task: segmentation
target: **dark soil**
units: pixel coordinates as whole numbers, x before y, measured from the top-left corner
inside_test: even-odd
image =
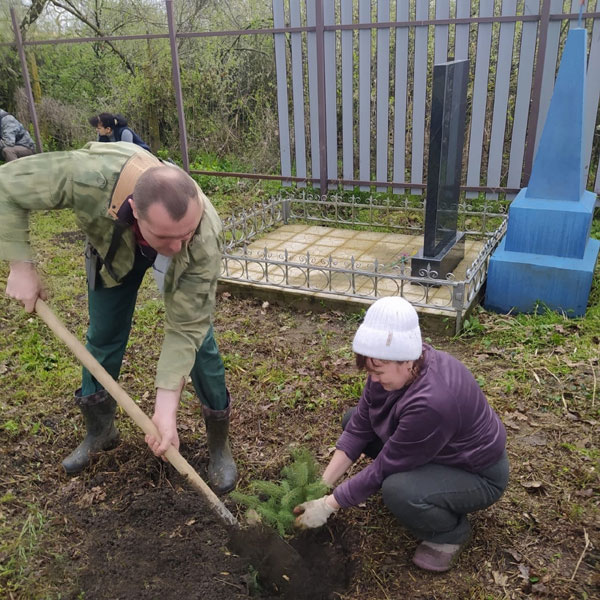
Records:
[[[152,600],[157,598],[179,600],[197,599],[226,600],[248,597],[329,600],[335,591],[342,591],[349,583],[351,572],[346,540],[349,536],[326,529],[291,540],[312,579],[296,582],[293,589],[283,583],[280,589],[263,580],[248,560],[232,552],[227,532],[196,492],[185,489],[185,483],[173,468],[147,456],[148,465],[141,467],[138,454],[146,451],[123,444],[100,457],[89,474],[62,481],[56,497],[56,510],[62,515],[72,540],[73,571],[77,580],[76,590],[68,597],[74,600],[82,596],[87,600]],[[260,545],[261,539],[257,536],[255,543]]]

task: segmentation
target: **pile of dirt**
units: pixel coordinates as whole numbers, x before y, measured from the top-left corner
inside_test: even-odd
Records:
[[[324,600],[331,600],[336,592],[343,592],[351,578],[351,564],[346,534],[325,529],[304,533],[291,540],[291,544],[299,553],[308,575],[304,582],[294,578],[296,586],[276,590],[261,578],[260,574],[247,558],[233,552],[226,531],[197,493],[186,488],[183,480],[170,466],[154,461],[145,466],[137,461],[144,458],[123,444],[100,462],[90,477],[74,478],[63,487],[60,494],[65,503],[64,514],[69,516],[71,527],[80,532],[84,541],[78,549],[77,587],[87,600],[109,599],[114,600],[194,599],[229,600],[249,597]],[[123,462],[121,457],[119,469],[114,471],[113,460],[130,451],[131,460]]]

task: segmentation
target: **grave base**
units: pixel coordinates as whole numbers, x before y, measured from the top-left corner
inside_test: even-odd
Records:
[[[486,309],[501,313],[515,312],[530,313],[534,311],[538,302],[543,302],[549,309],[563,312],[569,317],[579,317],[585,314],[596,262],[600,247],[600,240],[589,239],[586,246],[584,257],[579,259],[509,251],[505,250],[506,238],[504,238],[490,259],[487,277],[487,284],[484,305]]]
[[[464,232],[457,232],[455,235],[437,255],[431,257],[423,256],[423,248],[411,259],[411,277],[428,277],[436,279],[446,279],[447,275],[452,272],[464,257],[465,249],[465,236]]]

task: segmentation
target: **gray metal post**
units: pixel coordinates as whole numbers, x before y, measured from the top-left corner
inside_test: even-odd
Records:
[[[34,100],[29,75],[20,28],[18,24],[14,8],[11,5],[10,11],[18,54],[20,59],[24,82],[30,112],[30,116],[32,120],[36,139],[36,148],[39,153],[43,152],[42,143]]]
[[[327,134],[326,115],[325,67],[324,44],[324,25],[323,0],[316,0],[315,11],[316,9],[316,26],[315,30],[316,42],[317,76],[318,99],[319,145],[320,171],[320,193],[322,197],[327,194],[328,190],[327,153]]]
[[[180,144],[183,166],[184,170],[189,173],[189,162],[186,126],[184,113],[180,74],[180,69],[177,45],[173,7],[173,0],[166,0],[166,6],[168,22],[169,35],[172,63],[172,77],[178,116]]]

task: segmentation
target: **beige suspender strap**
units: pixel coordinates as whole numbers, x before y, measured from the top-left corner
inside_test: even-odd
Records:
[[[116,184],[108,209],[108,215],[116,220],[118,211],[129,195],[133,193],[134,187],[137,180],[142,173],[148,169],[162,164],[159,159],[145,152],[139,152],[132,156],[127,162],[123,168]]]

